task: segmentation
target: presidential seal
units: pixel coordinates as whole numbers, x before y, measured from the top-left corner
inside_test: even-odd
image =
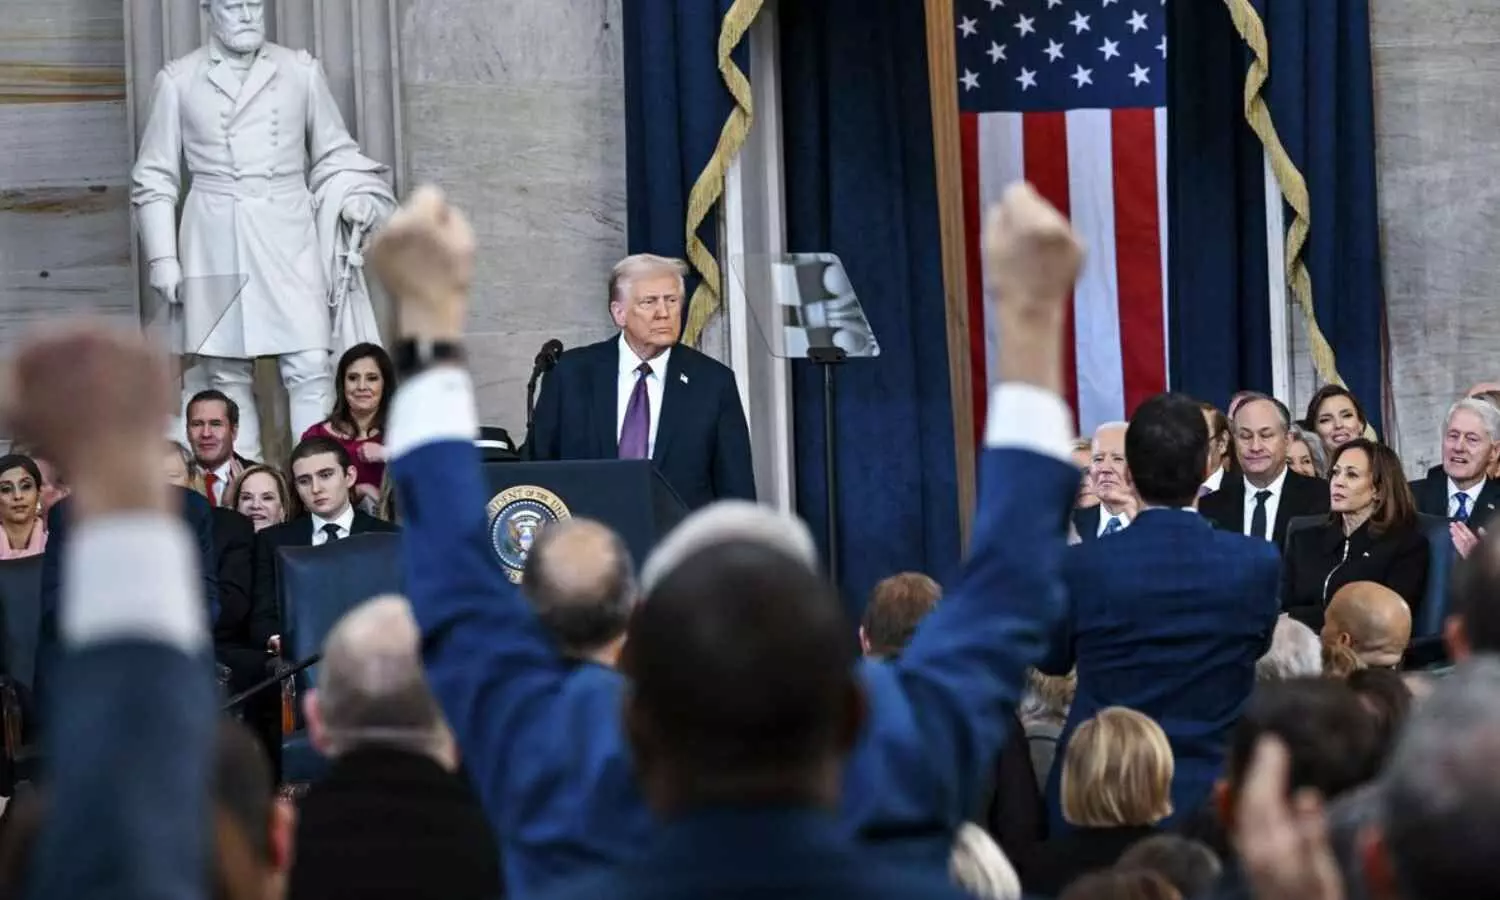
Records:
[[[550,523],[571,518],[570,510],[557,495],[543,488],[524,485],[511,487],[492,498],[487,507],[492,548],[510,581],[519,584],[526,559],[539,532]]]

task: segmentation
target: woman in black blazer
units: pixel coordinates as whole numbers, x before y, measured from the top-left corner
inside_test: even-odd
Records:
[[[1326,605],[1339,588],[1352,582],[1369,581],[1384,585],[1404,597],[1414,616],[1425,592],[1429,560],[1429,544],[1419,527],[1414,498],[1395,452],[1385,446],[1359,437],[1336,448],[1330,463],[1330,515],[1327,523],[1289,534],[1283,560],[1282,608],[1316,631],[1321,631]]]

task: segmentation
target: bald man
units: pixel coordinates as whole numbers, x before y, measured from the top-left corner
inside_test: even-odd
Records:
[[[1411,629],[1411,612],[1402,597],[1387,587],[1373,582],[1352,582],[1337,591],[1327,609],[1321,638],[1327,646],[1343,646],[1352,649],[1366,666],[1374,668],[1393,668],[1399,665],[1410,639]]]
[[[578,519],[555,524],[543,530],[534,543],[523,570],[522,589],[542,622],[566,656],[612,668],[617,664],[637,594],[635,572],[628,550],[615,532],[597,521]]]

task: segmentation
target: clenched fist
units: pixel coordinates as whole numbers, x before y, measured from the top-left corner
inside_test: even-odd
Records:
[[[1083,248],[1067,220],[1029,185],[1022,183],[1011,186],[988,214],[984,238],[987,267],[997,288],[997,303],[1002,311],[1045,312],[1058,311],[1076,281],[1083,258]]]
[[[126,331],[95,323],[83,323],[41,334],[29,340],[11,365],[5,410],[16,435],[62,467],[76,490],[81,508],[94,510],[156,506],[166,493],[160,467],[163,427],[174,403],[166,359],[137,331]]]
[[[367,262],[397,302],[400,331],[407,337],[453,340],[462,336],[473,272],[475,243],[473,231],[462,213],[448,204],[442,192],[435,187],[427,186],[418,189],[379,232],[366,255]]]
[[[1083,259],[1083,248],[1067,220],[1026,183],[1010,186],[1000,203],[991,208],[987,218],[984,239],[986,265],[994,288],[994,301],[999,323],[999,374],[1002,381],[1029,383],[1061,394],[1064,311]]]

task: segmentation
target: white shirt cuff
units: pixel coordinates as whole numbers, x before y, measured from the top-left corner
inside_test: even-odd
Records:
[[[472,382],[468,373],[462,369],[450,366],[441,366],[424,371],[401,383],[394,398],[387,430],[386,448],[388,456],[393,459],[431,443],[451,441],[474,441],[478,434],[478,421]]]
[[[1021,383],[1002,383],[992,389],[988,406],[985,440],[986,447],[1027,450],[1049,456],[1071,464],[1072,446],[1074,435],[1071,411],[1057,395],[1033,385]]]
[[[198,545],[179,516],[163,513],[141,512],[115,515],[82,523],[72,534],[62,562],[60,632],[64,642],[75,647],[126,640],[145,640],[166,644],[191,654],[207,646],[208,637]]]

